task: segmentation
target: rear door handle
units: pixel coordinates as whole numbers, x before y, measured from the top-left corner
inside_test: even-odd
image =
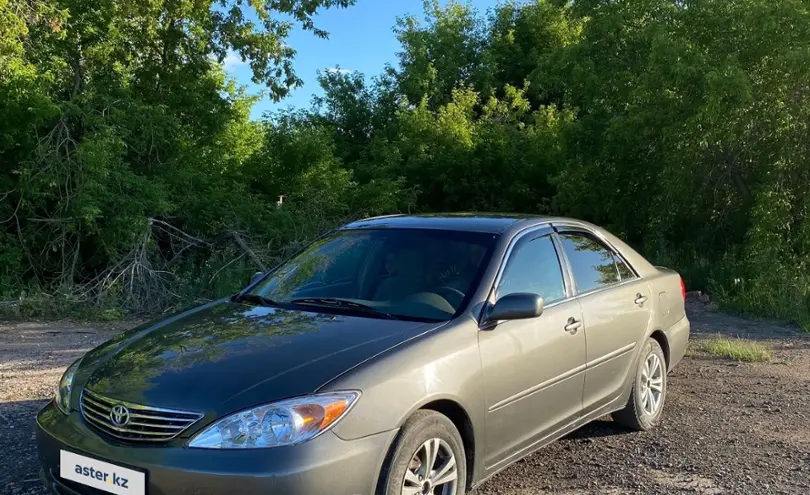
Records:
[[[582,326],[582,321],[571,317],[568,320],[567,325],[563,328],[568,332],[574,336]]]
[[[635,300],[634,301],[638,306],[642,306],[646,302],[648,298],[640,293],[638,293]]]

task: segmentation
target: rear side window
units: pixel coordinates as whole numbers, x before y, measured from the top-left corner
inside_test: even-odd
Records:
[[[546,303],[564,298],[565,292],[560,262],[550,235],[547,235],[519,242],[509,257],[497,294],[499,298],[512,293],[532,293],[540,295]]]
[[[594,238],[580,234],[567,233],[561,235],[562,244],[571,266],[573,273],[578,293],[586,292],[613,284],[621,280],[612,252]]]

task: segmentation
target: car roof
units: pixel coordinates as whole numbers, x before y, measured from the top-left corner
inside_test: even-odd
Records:
[[[433,229],[478,232],[503,235],[507,240],[525,229],[547,224],[565,228],[567,227],[582,228],[596,234],[621,254],[636,270],[644,278],[659,272],[656,268],[623,241],[604,229],[585,221],[564,217],[514,214],[478,213],[444,213],[440,214],[404,215],[394,215],[370,218],[353,222],[340,227],[339,229]]]
[[[476,232],[499,234],[511,228],[528,226],[549,221],[552,218],[534,215],[483,213],[443,213],[441,214],[400,215],[394,215],[370,218],[353,222],[343,226],[342,229],[381,229],[385,228],[398,229],[431,229]]]

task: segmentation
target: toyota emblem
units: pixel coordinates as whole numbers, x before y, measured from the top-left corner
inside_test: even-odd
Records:
[[[124,406],[119,404],[114,406],[110,411],[110,418],[113,425],[118,426],[124,426],[128,424],[130,420],[130,411]]]

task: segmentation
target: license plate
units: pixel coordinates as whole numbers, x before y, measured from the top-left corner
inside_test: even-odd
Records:
[[[145,473],[125,468],[112,464],[66,451],[60,449],[60,477],[72,481],[101,490],[120,495],[145,495],[146,489]]]

